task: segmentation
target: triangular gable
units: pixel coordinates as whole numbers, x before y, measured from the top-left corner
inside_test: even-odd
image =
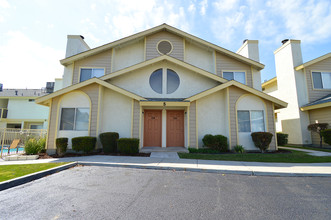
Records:
[[[277,109],[280,108],[285,108],[287,107],[287,103],[276,98],[267,94],[252,88],[248,86],[242,84],[233,80],[232,80],[225,83],[223,84],[210,89],[197,94],[186,99],[183,101],[189,101],[191,102],[199,99],[224,89],[231,86],[235,86],[248,92],[258,96],[262,98],[272,102],[276,104],[275,106]]]
[[[166,24],[161,24],[163,25],[158,26],[121,39],[101,46],[72,56],[59,61],[63,65],[68,65],[72,63],[77,60],[82,59],[87,57],[110,49],[118,45],[123,44],[136,39],[142,38],[149,35],[156,33],[160,31],[167,31],[175,34],[190,40],[197,42],[215,50],[221,53],[229,56],[237,60],[241,61],[245,63],[253,66],[257,69],[260,70],[264,68],[264,65],[256,61],[250,59],[238,54],[216,45],[197,37],[175,28]]]
[[[219,76],[204,70],[192,65],[172,57],[166,55],[162,55],[162,56],[157,57],[134,65],[106,75],[102,77],[99,78],[102,80],[107,80],[130,72],[159,62],[166,61],[177,65],[192,71],[201,75],[209,78],[219,82],[224,83],[229,81]]]
[[[128,91],[106,82],[97,78],[93,78],[83,82],[70,86],[54,92],[50,94],[36,99],[35,102],[38,104],[48,106],[49,104],[49,100],[56,97],[70,92],[89,85],[95,83],[96,83],[103,86],[107,88],[118,92],[124,95],[137,100],[139,101],[142,100],[146,100],[146,99],[140,96]]]
[[[295,66],[295,70],[297,70],[297,71],[307,67],[316,63],[324,60],[331,57],[331,52],[329,53],[324,55],[310,61],[300,65],[296,67]]]

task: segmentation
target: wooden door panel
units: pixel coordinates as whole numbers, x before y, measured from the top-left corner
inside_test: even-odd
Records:
[[[168,110],[167,113],[167,147],[176,147],[174,146],[184,147],[184,111],[180,110]]]
[[[159,147],[161,147],[162,139],[162,110],[145,110],[144,113],[144,146]]]

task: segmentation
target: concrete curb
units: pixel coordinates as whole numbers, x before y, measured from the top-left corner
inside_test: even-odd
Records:
[[[112,164],[108,163],[88,162],[84,162],[82,161],[77,163],[80,165],[91,166],[100,166],[117,167],[128,168],[143,169],[164,170],[184,171],[195,172],[209,173],[228,174],[246,175],[253,176],[269,176],[290,177],[331,177],[331,174],[308,173],[296,173],[274,172],[270,172],[254,171],[232,170],[221,170],[213,169],[191,168],[176,167],[160,166],[148,166],[129,164]]]
[[[2,182],[0,184],[0,191],[4,190],[17,186],[36,180],[41,178],[58,172],[75,166],[79,163],[75,162],[71,162],[71,163],[56,167],[48,169],[49,170],[38,171],[40,172],[30,174],[20,177]]]

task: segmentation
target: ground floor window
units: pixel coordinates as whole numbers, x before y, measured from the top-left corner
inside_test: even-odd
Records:
[[[43,129],[43,125],[39,125],[33,124],[34,125],[30,125],[30,129]]]
[[[61,115],[60,130],[69,130],[86,131],[88,130],[89,120],[89,108],[62,108]]]
[[[238,110],[237,112],[238,124],[238,128],[239,132],[261,132],[265,131],[264,116],[264,111],[262,110]]]

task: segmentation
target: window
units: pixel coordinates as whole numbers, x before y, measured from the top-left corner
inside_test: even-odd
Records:
[[[223,78],[224,78],[228,80],[234,80],[239,82],[243,84],[246,84],[245,73],[246,72],[223,72]]]
[[[91,78],[96,77],[100,77],[104,75],[104,69],[102,68],[81,68],[80,78],[80,82],[82,82]]]
[[[157,45],[157,49],[160,54],[165,55],[170,54],[172,51],[172,45],[169,41],[165,40],[160,41]]]
[[[180,82],[180,80],[178,74],[174,71],[170,69],[166,69],[167,72],[166,77],[166,82],[164,86],[166,86],[166,93],[169,94],[173,93],[174,92],[178,89]],[[156,92],[160,94],[163,94],[163,69],[158,69],[151,74],[149,81],[151,88]]]
[[[237,110],[238,122],[238,131],[241,132],[258,132],[265,131],[264,126],[264,114],[263,110],[257,110],[245,111],[239,110],[238,112]]]
[[[312,72],[313,84],[315,89],[331,89],[331,72]]]
[[[42,129],[43,127],[43,125],[30,125],[30,129]]]
[[[88,130],[89,120],[89,108],[62,108],[61,117],[60,130],[69,130],[86,131]]]

